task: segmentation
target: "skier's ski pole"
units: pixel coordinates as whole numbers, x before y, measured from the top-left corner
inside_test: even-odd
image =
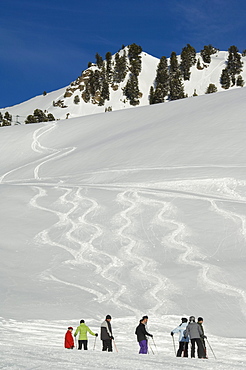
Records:
[[[213,353],[214,358],[217,359],[213,350],[207,338],[206,339],[208,344],[210,348],[212,353]]]
[[[175,355],[176,358],[176,350],[174,338],[172,335],[174,349]]]
[[[201,338],[201,341],[204,353],[205,358],[207,358],[207,355],[205,343],[205,339]],[[199,355],[199,350],[198,353]]]
[[[118,352],[118,350],[114,339],[113,341],[116,352]]]
[[[153,342],[157,353],[158,353],[156,344],[155,343],[153,336],[152,338]]]
[[[93,349],[94,351],[95,349],[97,336],[95,336],[94,344]]]
[[[154,355],[154,352],[149,342],[149,346],[153,355]]]

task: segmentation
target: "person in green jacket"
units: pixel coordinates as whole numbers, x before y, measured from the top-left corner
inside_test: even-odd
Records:
[[[86,325],[84,320],[80,320],[80,324],[77,328],[74,334],[74,338],[79,332],[78,346],[78,350],[81,350],[83,344],[84,350],[86,350],[88,349],[88,345],[87,332],[88,332],[92,335],[97,337],[98,335],[97,333],[93,333],[87,325]]]

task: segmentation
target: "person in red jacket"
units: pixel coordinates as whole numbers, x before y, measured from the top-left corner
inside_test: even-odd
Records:
[[[72,334],[73,329],[72,327],[68,327],[68,329],[65,335],[65,342],[64,344],[65,348],[69,349],[73,349],[74,347],[74,340]]]

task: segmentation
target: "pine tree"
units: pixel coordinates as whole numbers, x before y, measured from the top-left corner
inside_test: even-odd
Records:
[[[4,119],[10,122],[12,122],[12,115],[9,114],[9,112],[5,112],[4,117]]]
[[[25,125],[26,124],[36,123],[36,120],[34,116],[32,115],[28,115],[25,121]]]
[[[239,75],[236,82],[236,86],[243,87],[244,85],[244,81],[241,75]]]
[[[130,61],[134,59],[137,59],[142,52],[142,47],[134,43],[130,45],[129,44],[128,51],[128,57]]]
[[[154,95],[155,97],[154,87],[152,86],[150,87],[149,98],[149,103],[150,105],[155,104]]]
[[[52,113],[50,113],[47,115],[48,121],[55,121],[55,118]]]
[[[184,80],[189,80],[190,78],[190,67],[196,63],[196,51],[190,44],[186,44],[188,45],[182,49],[181,56],[180,70],[181,70]]]
[[[201,65],[200,58],[198,58],[196,67],[198,70],[202,70],[203,68]]]
[[[96,59],[96,63],[99,69],[100,68],[103,66],[103,59],[97,52],[95,56]]]
[[[153,101],[152,105],[153,104],[163,103],[165,101],[165,97],[166,95],[164,91],[163,90],[163,85],[159,84],[158,83],[155,89]]]
[[[205,45],[204,48],[205,49],[202,49],[200,53],[204,63],[210,64],[211,60],[211,55],[215,54],[218,50],[218,49],[214,47],[210,44],[209,45]]]
[[[243,63],[240,56],[238,48],[234,45],[228,49],[229,54],[228,57],[227,66],[228,72],[231,78],[233,85],[235,85],[236,75],[241,73],[240,72],[242,71]]]
[[[91,96],[94,97],[96,93],[96,91],[100,91],[101,89],[102,74],[99,70],[95,70],[95,71],[91,73],[88,82],[88,86],[90,93]]]
[[[110,82],[111,82],[112,78],[112,54],[109,52],[107,52],[105,56],[106,62],[106,71],[107,81]]]
[[[85,88],[82,94],[82,97],[86,104],[87,103],[90,101],[91,94],[90,96],[90,85],[89,81],[85,84]]]
[[[95,88],[94,86],[95,91],[101,91],[102,84],[103,78],[103,73],[102,73],[98,70],[97,69],[94,73],[94,80]]]
[[[5,112],[4,116],[2,120],[2,126],[11,126],[12,119],[12,115],[9,114],[9,112]]]
[[[170,58],[170,73],[175,74],[177,71],[178,73],[179,67],[179,66],[176,53],[174,52],[172,52]]]
[[[164,102],[165,98],[168,94],[169,90],[169,75],[167,62],[167,58],[165,56],[161,57],[160,61],[157,67],[157,71],[155,81],[155,91],[154,88],[151,97],[150,95],[151,100],[150,104],[154,104]]]
[[[130,101],[130,105],[131,105],[135,106],[139,104],[139,99],[138,99],[140,94],[138,86],[138,77],[133,74],[131,74],[123,91],[126,98]]]
[[[34,114],[33,114],[36,119],[36,122],[47,122],[48,120],[46,114],[40,109],[35,109]]]
[[[125,50],[122,56],[119,56],[119,53],[116,53],[115,56],[115,64],[113,74],[113,82],[118,83],[123,82],[127,73],[127,63]]]
[[[158,86],[159,83],[162,87],[162,92],[164,97],[168,94],[169,88],[169,73],[168,69],[167,58],[164,56],[162,56],[158,65],[157,70],[156,79],[155,81]]]
[[[74,104],[76,104],[77,105],[80,101],[80,99],[78,95],[77,94],[74,98]]]
[[[227,68],[226,68],[222,70],[222,72],[221,76],[220,81],[222,88],[227,89],[230,87],[231,82],[229,73]]]
[[[135,44],[131,44],[128,49],[128,56],[130,64],[130,71],[136,76],[138,76],[141,71],[141,57],[142,47],[133,43]]]
[[[35,109],[33,115],[28,115],[25,121],[26,124],[42,122],[54,121],[55,119],[53,115],[54,114],[49,113],[47,116],[41,109]]]
[[[104,101],[107,100],[109,100],[109,85],[107,81],[105,80],[104,80],[102,85],[101,96]]]
[[[141,71],[141,58],[137,58],[139,59],[134,59],[131,61],[130,68],[131,73],[135,75],[136,76],[138,76]]]
[[[209,94],[217,92],[217,87],[213,84],[212,83],[210,84],[209,85],[205,93],[205,94]]]
[[[177,57],[175,52],[172,52],[170,59],[170,75],[169,79],[170,89],[169,99],[171,100],[175,100],[180,99],[185,97],[184,91],[184,87],[182,82],[181,73],[179,69],[179,67]]]

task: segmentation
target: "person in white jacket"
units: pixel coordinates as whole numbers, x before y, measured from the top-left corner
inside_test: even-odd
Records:
[[[181,324],[176,328],[171,331],[171,333],[172,337],[175,333],[179,333],[179,346],[176,357],[181,357],[183,351],[183,357],[188,357],[188,351],[189,337],[185,338],[184,335],[184,331],[185,331],[188,324],[188,319],[186,318],[181,318]]]

